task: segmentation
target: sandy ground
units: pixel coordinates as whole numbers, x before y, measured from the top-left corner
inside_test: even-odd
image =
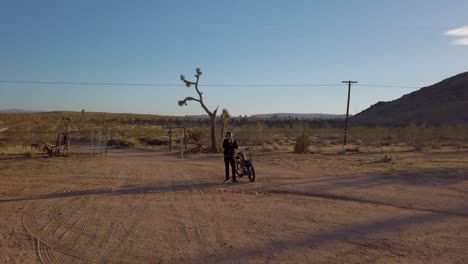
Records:
[[[257,180],[254,184],[243,178],[240,184],[224,184],[222,156],[192,156],[183,160],[163,152],[129,150],[112,152],[103,157],[91,159],[87,157],[43,158],[0,160],[0,263],[7,263],[454,263],[468,263],[468,172],[465,158],[456,166],[444,168],[444,159],[438,157],[439,165],[415,170],[407,168],[391,169],[377,165],[376,169],[359,169],[365,162],[356,157],[352,158],[354,166],[333,157],[308,157],[309,162],[289,164],[280,162],[288,158],[260,157],[256,160]]]

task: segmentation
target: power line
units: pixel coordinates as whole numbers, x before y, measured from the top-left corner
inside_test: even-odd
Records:
[[[43,84],[64,85],[79,85],[100,86],[185,86],[181,84],[160,84],[152,83],[154,84],[148,83],[117,83],[95,82],[71,82],[49,81],[11,81],[5,80],[7,81],[0,80],[0,83],[12,83],[33,84]]]
[[[59,81],[29,81],[7,80],[0,80],[0,83],[10,83],[33,84],[39,84],[62,85],[70,85],[93,86],[134,86],[157,87],[183,87],[186,85],[180,84],[156,83],[124,83],[102,82],[81,82]],[[343,85],[339,83],[305,83],[303,84],[205,84],[202,86],[209,87],[340,87]],[[421,87],[398,85],[367,84],[357,84],[356,86],[368,87],[389,88],[416,89],[422,88]]]
[[[356,86],[371,87],[391,88],[400,88],[415,89],[419,89],[423,87],[410,86],[406,86],[394,85],[389,85],[371,84],[356,84]]]

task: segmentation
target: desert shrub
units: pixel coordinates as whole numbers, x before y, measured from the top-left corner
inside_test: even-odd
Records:
[[[107,142],[107,146],[119,148],[130,148],[135,146],[136,145],[134,141],[133,140],[121,139],[112,139]]]
[[[280,150],[281,148],[280,144],[276,143],[274,143],[272,144],[273,150]]]
[[[155,146],[168,145],[169,143],[169,141],[168,140],[158,139],[153,139],[146,142],[149,145]]]
[[[425,147],[437,145],[439,141],[438,138],[440,137],[433,128],[428,127],[424,124],[418,126],[413,123],[405,128],[407,137],[407,141],[408,145],[412,146],[417,151],[422,151]]]
[[[294,148],[294,152],[297,153],[307,153],[311,144],[311,142],[310,137],[304,134],[296,138],[296,142]]]
[[[199,143],[202,139],[206,137],[206,135],[204,131],[197,129],[195,130],[193,130],[189,133],[187,138],[188,142]]]
[[[168,145],[169,141],[164,139],[157,138],[153,139],[145,138],[141,138],[139,139],[140,143],[141,143],[152,146],[155,146]]]
[[[360,152],[360,150],[359,146],[349,146],[345,148],[345,151],[348,152]]]
[[[327,139],[326,141],[322,135],[319,135],[315,137],[312,137],[311,144],[314,147],[309,147],[309,151],[312,152],[316,153],[320,153],[322,152],[322,148],[330,144],[330,143]]]
[[[267,143],[263,143],[262,147],[262,151],[265,152],[269,152],[273,151],[274,148],[273,148],[272,144]]]

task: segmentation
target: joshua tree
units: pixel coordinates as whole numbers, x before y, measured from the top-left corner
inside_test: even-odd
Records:
[[[61,120],[62,125],[64,126],[65,132],[68,132],[69,130],[69,126],[72,120],[73,119],[69,116],[65,117],[62,117]]]
[[[221,139],[223,139],[226,127],[229,120],[231,116],[227,109],[223,108],[222,110],[221,117],[222,126],[221,127]]]
[[[211,135],[211,148],[212,152],[217,150],[216,145],[216,117],[219,106],[213,111],[210,111],[206,106],[203,101],[203,92],[200,91],[198,86],[200,77],[202,73],[199,67],[198,69],[197,67],[195,77],[196,77],[196,81],[194,82],[186,80],[185,76],[183,75],[180,76],[181,81],[183,81],[185,85],[189,88],[193,85],[199,97],[198,99],[197,99],[193,97],[187,97],[183,100],[179,100],[178,102],[179,106],[182,106],[187,105],[187,101],[195,101],[199,103],[204,110],[208,115],[210,119],[211,129],[210,133]]]

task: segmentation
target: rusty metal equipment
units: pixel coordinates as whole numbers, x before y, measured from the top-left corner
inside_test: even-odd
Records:
[[[55,156],[66,155],[68,152],[71,141],[70,140],[70,133],[68,132],[62,132],[57,135],[57,139],[55,145],[51,145],[47,143],[43,142],[35,142],[31,144],[31,147],[38,148],[36,149],[40,149],[45,153],[47,153],[50,157]]]

